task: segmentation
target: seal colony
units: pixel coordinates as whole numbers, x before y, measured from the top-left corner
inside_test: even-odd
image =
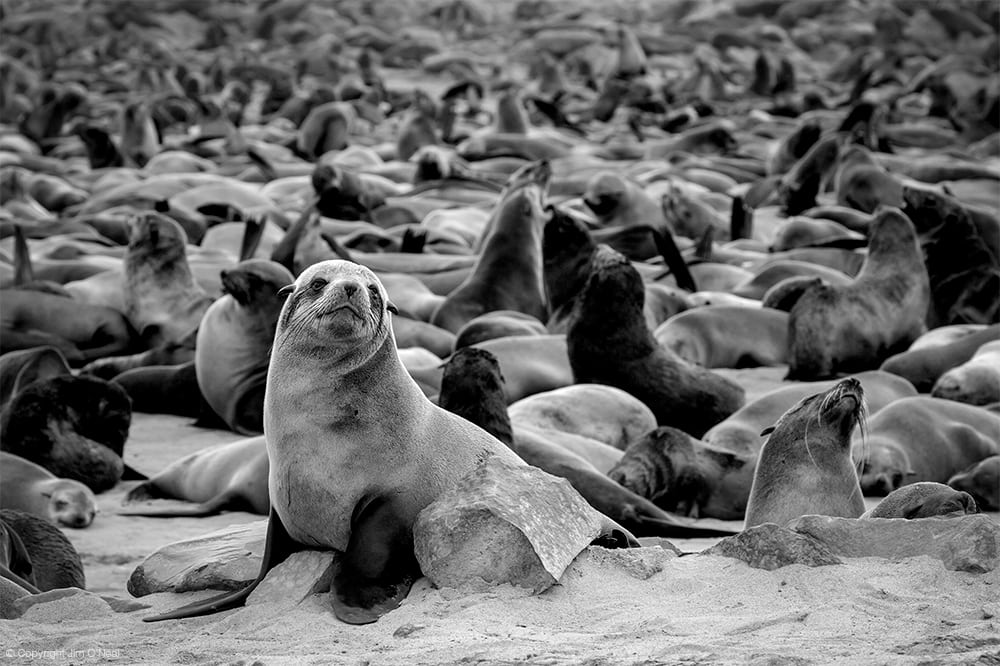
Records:
[[[870,517],[958,516],[996,508],[1000,226],[996,13],[972,3],[948,10],[894,2],[861,33],[854,27],[868,8],[775,3],[777,25],[760,18],[765,2],[652,8],[559,10],[556,2],[523,2],[478,18],[468,2],[450,2],[404,26],[379,2],[368,9],[269,6],[253,17],[166,1],[134,13],[91,2],[98,42],[58,17],[13,4],[5,16],[0,109],[0,379],[3,391],[1,504],[70,528],[95,521],[95,497],[141,476],[122,461],[133,411],[173,414],[250,438],[174,459],[131,490],[123,516],[190,517],[242,509],[269,515],[266,550],[257,579],[245,588],[149,620],[194,616],[240,605],[273,568],[298,549],[339,550],[330,601],[337,618],[367,623],[398,606],[419,574],[411,530],[418,513],[490,455],[540,467],[567,480],[591,505],[640,537],[726,534],[708,519],[739,521],[729,532],[815,513],[854,519],[865,513],[862,494],[890,496]],[[477,39],[493,18],[509,29],[489,56],[446,50],[436,31]],[[788,365],[786,382],[765,393],[744,367]],[[484,394],[481,404],[462,403],[462,383]],[[948,41],[963,43],[962,58],[940,57]],[[185,508],[156,506],[160,498],[185,500]]]

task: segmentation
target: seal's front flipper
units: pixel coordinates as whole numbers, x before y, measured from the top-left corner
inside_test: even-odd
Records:
[[[350,541],[333,579],[331,602],[335,615],[342,621],[352,624],[365,624],[373,622],[386,613],[396,608],[406,596],[420,572],[413,550],[412,528],[388,500],[382,498],[371,501],[362,507],[353,520]]]
[[[144,618],[143,622],[149,622],[194,617],[210,614],[242,606],[251,593],[260,583],[269,571],[286,559],[300,547],[292,540],[273,507],[269,516],[265,548],[260,570],[256,579],[243,589],[224,594],[184,606],[160,615]]]

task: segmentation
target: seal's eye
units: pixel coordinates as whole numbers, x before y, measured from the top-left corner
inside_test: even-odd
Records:
[[[311,291],[316,292],[321,292],[325,287],[328,283],[328,281],[324,279],[320,278],[315,278],[310,282],[309,287]]]

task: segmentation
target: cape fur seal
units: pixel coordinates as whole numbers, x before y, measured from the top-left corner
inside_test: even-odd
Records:
[[[913,223],[897,209],[882,209],[872,223],[868,255],[860,272],[852,283],[839,287],[822,284],[806,289],[789,313],[789,379],[806,380],[828,378],[839,372],[856,372],[875,368],[890,355],[904,350],[926,330],[925,320],[930,302],[930,283]]]
[[[981,512],[976,502],[969,493],[956,490],[946,485],[933,482],[919,482],[899,488],[888,495],[874,508],[861,516],[863,518],[891,518],[914,519],[942,516],[958,516]]]
[[[0,508],[18,510],[44,518],[55,524],[78,528],[88,527],[98,511],[96,499],[92,491],[79,481],[58,478],[40,466],[16,455],[0,452]]]
[[[269,353],[284,297],[278,295],[279,290],[295,281],[286,268],[272,261],[251,259],[221,273],[225,293],[208,308],[199,326],[195,352],[195,365],[198,387],[210,406],[233,431],[246,435],[263,432],[263,404]]]
[[[623,256],[606,246],[599,246],[592,257],[591,270],[577,307],[571,315],[567,337],[567,350],[576,383],[604,383],[624,390],[641,400],[652,410],[660,425],[673,425],[697,437],[741,407],[745,398],[742,388],[710,371],[688,364],[657,344],[643,319],[644,289],[640,275]]]
[[[43,467],[57,476],[81,482],[97,493],[110,489],[123,477],[125,466],[121,457],[131,422],[131,403],[124,389],[114,383],[91,377],[67,375],[34,382],[13,398],[0,415],[0,449],[27,459]]]
[[[848,378],[827,391],[805,398],[781,416],[774,426],[765,430],[769,437],[761,449],[748,502],[745,523],[747,528],[766,523],[783,525],[800,516],[813,514],[857,518],[865,512],[864,501],[851,455],[851,435],[857,425],[863,426],[866,410],[862,386],[856,379]]]
[[[915,396],[896,401],[874,414],[870,420],[867,440],[856,442],[856,459],[864,461],[861,474],[861,485],[866,495],[885,495],[906,484],[924,481],[944,483],[953,475],[990,456],[1000,453],[1000,416],[985,409],[957,402],[926,396]]]
[[[399,361],[393,337],[390,314],[396,310],[375,274],[358,264],[334,260],[312,265],[296,279],[279,317],[268,375],[264,414],[264,428],[270,465],[268,482],[271,507],[265,553],[258,578],[245,589],[193,604],[147,621],[202,615],[241,605],[267,572],[300,547],[332,548],[343,553],[332,587],[331,601],[337,618],[350,623],[369,623],[398,605],[419,573],[412,542],[412,525],[420,511],[487,457],[495,455],[523,464],[505,445],[479,427],[429,402]]]
[[[950,487],[969,493],[973,497],[982,511],[1000,511],[1000,455],[994,455],[974,464],[949,478],[947,482]]]
[[[547,314],[542,265],[542,237],[544,225],[548,217],[543,209],[543,201],[551,174],[549,163],[543,160],[525,167],[511,176],[507,188],[497,203],[482,239],[480,255],[467,279],[440,304],[429,322],[456,334],[467,321],[482,314],[497,310],[513,310],[544,320]]]

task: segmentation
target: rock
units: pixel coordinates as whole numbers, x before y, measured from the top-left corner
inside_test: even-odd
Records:
[[[653,548],[658,547],[672,552],[677,555],[681,555],[682,551],[670,541],[662,537],[637,537],[641,547],[646,548]]]
[[[958,517],[945,518],[897,519],[851,519],[816,515],[804,516],[789,524],[790,529],[819,541],[833,553],[842,557],[878,557],[895,560],[924,555],[941,560],[947,569],[977,573],[993,571],[1000,562],[1000,526],[986,515],[974,514]]]
[[[843,563],[825,545],[809,537],[772,523],[766,523],[751,528],[733,536],[724,539],[701,553],[708,555],[717,555],[741,560],[754,568],[772,570],[793,564],[801,564],[811,567],[830,565]]]
[[[20,616],[20,611],[18,611],[15,605],[17,601],[24,597],[29,596],[29,592],[20,586],[0,576],[0,619],[14,619]]]
[[[98,595],[78,588],[62,588],[20,598],[15,603],[15,608],[22,619],[42,623],[54,623],[66,620],[77,620],[81,618],[94,618],[110,615],[114,612],[105,600]]]
[[[149,555],[133,572],[127,584],[128,592],[137,597],[164,591],[182,592],[209,589],[231,590],[240,589],[257,577],[263,555],[266,531],[266,520],[240,525],[230,526],[203,536],[169,544]]]
[[[415,554],[423,572],[437,587],[471,587],[479,590],[504,583],[529,588],[537,594],[552,585],[581,551],[599,537],[613,533],[624,539],[625,531],[588,505],[565,479],[557,478],[535,467],[514,464],[492,456],[420,513],[414,526]]]
[[[668,542],[669,548],[657,546],[628,549],[610,549],[594,546],[586,548],[587,555],[593,562],[619,569],[635,579],[645,580],[662,571],[666,563],[678,557],[679,553],[673,545]]]
[[[275,603],[284,608],[294,607],[312,594],[329,591],[333,575],[334,551],[307,550],[294,553],[286,560],[270,571],[247,599],[246,606],[267,603]]]

